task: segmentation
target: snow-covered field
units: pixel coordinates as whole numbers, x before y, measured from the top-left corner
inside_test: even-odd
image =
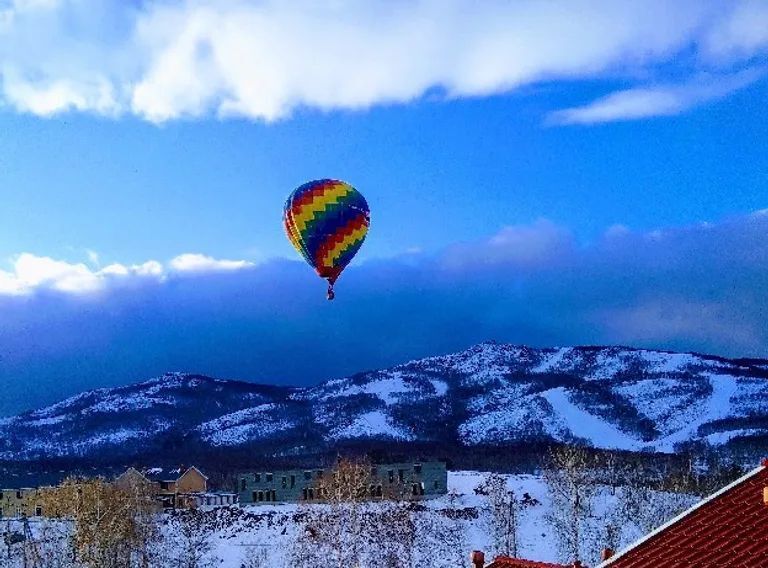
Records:
[[[273,568],[296,567],[295,552],[303,530],[301,519],[310,510],[327,505],[261,504],[206,509],[196,516],[194,538],[185,540],[179,528],[179,514],[164,514],[161,520],[161,531],[165,539],[161,547],[169,558],[175,558],[178,552],[193,547],[208,549],[204,555],[207,563],[198,565],[231,568],[266,566]],[[415,529],[413,565],[430,567],[466,566],[471,550],[483,550],[490,559],[495,555],[492,516],[486,496],[476,494],[475,489],[488,478],[488,473],[468,471],[449,472],[449,494],[422,502],[425,508],[417,508],[411,514]],[[533,475],[506,475],[507,488],[515,492],[518,499],[524,498],[528,504],[520,515],[518,539],[518,556],[532,560],[558,562],[567,560],[558,554],[558,537],[548,518],[551,512],[551,502],[544,479]],[[585,562],[593,566],[600,549],[607,544],[602,538],[605,526],[619,500],[620,488],[615,494],[607,487],[597,490],[593,516],[585,533]],[[654,493],[653,504],[668,517],[652,520],[659,525],[682,507],[692,504],[694,499],[684,496]],[[622,547],[638,538],[654,527],[622,522],[620,543]],[[381,527],[374,527],[373,536],[363,547],[376,547],[387,532]],[[369,503],[364,506],[373,513],[388,505],[382,503]],[[370,550],[363,566],[380,566],[369,559],[378,553]],[[38,520],[32,523],[41,527],[48,521]],[[160,562],[158,568],[174,565]]]
[[[288,568],[291,550],[297,539],[297,531],[302,528],[292,520],[301,507],[295,504],[278,504],[274,505],[249,505],[240,507],[244,512],[260,516],[258,521],[249,516],[243,516],[212,534],[212,555],[222,560],[221,566],[239,567],[242,560],[255,548],[265,551],[269,566]],[[430,546],[431,550],[420,550],[416,556],[431,560],[433,564],[419,564],[436,568],[454,564],[446,564],[454,557],[461,557],[468,560],[471,550],[483,550],[488,554],[492,551],[490,517],[485,509],[485,497],[474,494],[474,489],[486,479],[487,473],[463,471],[449,473],[449,494],[426,501],[427,511],[415,515],[424,517],[447,516],[445,512],[465,510],[468,518],[457,521],[458,529],[464,533],[465,550],[459,551],[440,550],[439,535],[421,540],[420,544]],[[557,547],[554,534],[548,526],[544,516],[549,512],[547,490],[542,479],[531,475],[506,475],[509,488],[521,496],[527,493],[542,504],[528,509],[522,519],[520,535],[520,556],[531,559],[557,561]],[[417,527],[420,520],[425,524],[429,521],[423,518],[417,520]],[[222,517],[230,517],[224,513]]]
[[[473,490],[490,475],[484,472],[460,471],[449,473],[449,494],[425,502],[426,511],[415,513],[417,527],[435,527],[434,520],[451,518],[454,524],[437,524],[438,531],[445,527],[463,533],[449,542],[463,542],[463,550],[445,550],[446,543],[439,534],[425,535],[417,540],[417,558],[423,559],[419,565],[438,568],[457,565],[455,561],[466,560],[472,550],[484,550],[487,556],[493,556],[492,521],[486,498]],[[301,511],[303,507],[293,504],[243,506],[241,515],[229,515],[226,510],[210,511],[220,526],[211,535],[212,556],[221,560],[221,566],[240,567],[240,562],[256,549],[266,556],[267,565],[275,567],[290,567],[290,555],[301,526],[294,521],[294,515]],[[532,475],[506,475],[507,486],[520,498],[527,494],[534,505],[527,507],[521,515],[517,556],[533,560],[557,562],[564,559],[559,557],[557,537],[547,518],[551,511],[550,498],[543,478]],[[592,557],[596,557],[604,544],[600,540],[604,522],[619,498],[606,488],[596,496],[595,514],[590,526]],[[625,525],[621,540],[623,546],[642,536],[644,530],[640,526]],[[672,496],[671,500],[677,504],[681,501],[679,496]],[[691,504],[695,499],[684,499],[684,505]],[[663,500],[664,495],[656,495]]]

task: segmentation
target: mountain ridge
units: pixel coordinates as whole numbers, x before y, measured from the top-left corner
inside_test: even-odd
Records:
[[[501,446],[532,442],[582,443],[597,448],[671,453],[687,445],[700,444],[722,447],[738,444],[764,444],[768,437],[768,360],[748,358],[730,359],[714,355],[617,346],[533,347],[487,341],[455,353],[417,359],[385,369],[366,371],[307,387],[278,386],[174,372],[126,386],[88,390],[43,408],[0,419],[0,460],[13,461],[104,456],[136,457],[150,451],[182,454],[191,448],[252,449],[264,455],[299,455],[325,451],[349,442],[384,441],[401,444],[438,444],[464,447]]]

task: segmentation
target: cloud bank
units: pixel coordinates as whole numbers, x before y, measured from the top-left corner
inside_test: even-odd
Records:
[[[220,261],[197,255],[183,255],[168,263],[150,262],[135,266],[113,264],[100,269],[27,254],[18,256],[0,279],[0,389],[0,415],[36,406],[88,388],[138,381],[172,369],[267,382],[302,384],[462,348],[487,338],[535,345],[624,344],[740,356],[768,356],[768,212],[759,212],[715,223],[638,232],[622,226],[610,227],[595,243],[578,243],[569,229],[546,220],[503,228],[483,241],[455,244],[436,254],[415,253],[351,266],[338,282],[336,302],[326,302],[324,284],[301,262],[277,259],[254,265],[237,261]]]
[[[176,273],[193,272],[212,272],[237,270],[254,266],[250,261],[219,260],[202,254],[183,254],[174,258],[165,266],[159,262],[152,260],[137,265],[111,264],[99,269],[94,269],[83,263],[72,263],[30,253],[21,253],[12,260],[12,270],[0,270],[0,296],[29,295],[39,291],[49,290],[78,295],[99,291],[103,291],[132,279],[139,281],[146,279],[161,281]],[[87,254],[92,264],[98,262],[98,254],[89,250]]]
[[[112,116],[130,113],[154,122],[211,115],[234,116],[270,121],[286,118],[299,109],[361,109],[383,104],[404,103],[436,91],[446,98],[483,96],[508,92],[529,84],[559,80],[651,76],[672,65],[678,75],[736,70],[765,55],[768,47],[768,9],[761,0],[709,3],[696,0],[619,2],[609,0],[503,1],[418,0],[399,2],[230,1],[196,0],[101,3],[90,0],[7,0],[0,4],[0,91],[5,104],[18,111],[48,116],[67,111],[80,111]],[[622,103],[636,116],[638,104],[625,99],[642,95],[642,88],[633,94],[614,95],[613,106]],[[693,94],[699,103],[716,97]]]

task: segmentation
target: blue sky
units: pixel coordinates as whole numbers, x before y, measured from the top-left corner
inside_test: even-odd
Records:
[[[486,2],[311,3],[170,1],[103,4],[80,0],[0,0],[0,215],[0,386],[11,395],[0,402],[0,414],[19,411],[92,387],[114,385],[177,369],[252,380],[302,384],[495,339],[539,345],[613,343],[738,355],[768,355],[765,310],[768,208],[768,6],[763,2]],[[365,195],[372,209],[372,228],[357,261],[339,281],[338,302],[325,304],[322,284],[303,266],[283,235],[280,219],[284,198],[296,185],[321,176],[348,180]]]

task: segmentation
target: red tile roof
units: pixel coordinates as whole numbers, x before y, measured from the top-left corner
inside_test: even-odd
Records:
[[[763,488],[768,486],[768,463],[763,461],[763,465],[704,501],[599,566],[613,568],[750,568],[768,567],[768,508],[763,499]]]
[[[494,561],[485,568],[570,568],[570,565],[565,565],[540,562],[519,559],[503,556],[499,556]]]

